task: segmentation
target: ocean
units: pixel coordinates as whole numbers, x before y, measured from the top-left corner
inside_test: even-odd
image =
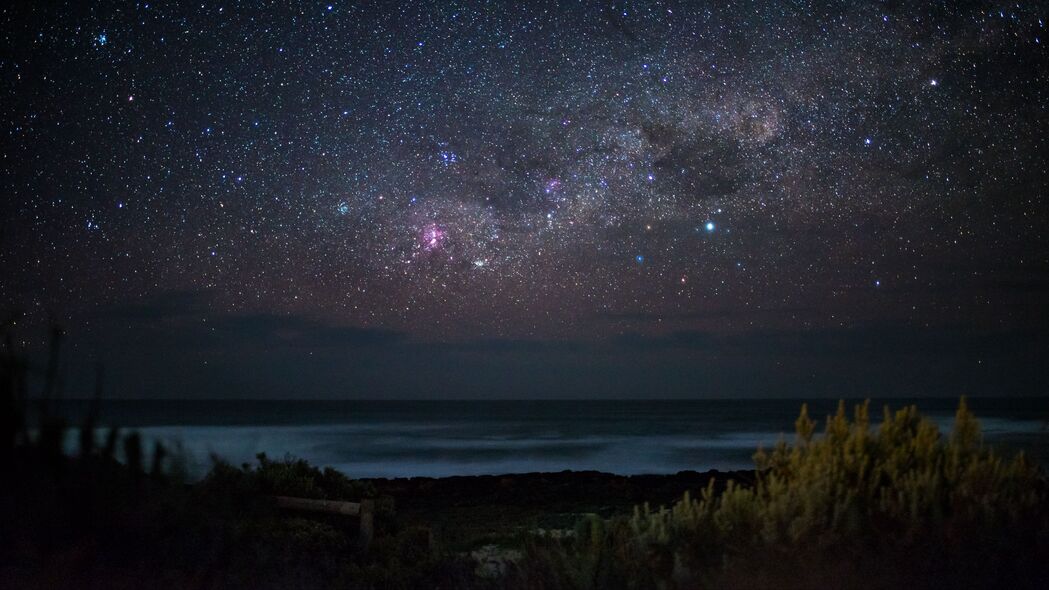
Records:
[[[351,477],[391,477],[472,475],[591,469],[623,475],[751,468],[753,452],[760,446],[769,447],[782,438],[793,440],[793,423],[803,400],[777,400],[537,401],[350,401],[108,400],[103,403],[101,424],[140,431],[150,450],[154,441],[181,448],[191,475],[203,475],[217,456],[235,465],[253,460],[262,451],[272,458],[297,457],[317,465],[334,467]],[[983,425],[985,442],[1009,453],[1021,449],[1044,466],[1049,466],[1049,398],[971,399],[970,404]],[[946,399],[872,400],[872,417],[880,418],[883,403],[895,409],[913,402],[945,432],[950,429],[957,400]],[[821,420],[836,408],[836,400],[808,400],[811,416]],[[75,425],[87,402],[69,400],[61,407]]]

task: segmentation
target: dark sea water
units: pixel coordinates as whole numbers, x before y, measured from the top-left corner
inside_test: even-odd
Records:
[[[353,477],[442,476],[572,470],[596,470],[621,474],[672,473],[683,470],[751,468],[751,457],[758,445],[770,446],[782,437],[792,440],[793,423],[803,400],[583,401],[207,401],[115,400],[103,404],[102,423],[140,430],[151,449],[153,440],[182,445],[192,474],[202,474],[210,465],[210,456],[217,455],[235,464],[252,460],[261,451],[272,457],[292,456],[336,468]],[[1049,399],[971,399],[970,404],[981,421],[987,443],[1008,451],[1023,449],[1045,466],[1049,465]],[[883,403],[895,408],[913,402],[945,432],[950,428],[957,399],[872,401],[872,414],[880,419]],[[836,400],[808,400],[812,417],[821,419],[834,411]],[[81,402],[65,402],[64,411],[75,422],[86,406]]]

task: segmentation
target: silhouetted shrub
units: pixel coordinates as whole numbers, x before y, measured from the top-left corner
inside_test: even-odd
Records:
[[[278,461],[270,459],[263,453],[259,453],[256,464],[245,463],[239,469],[215,457],[215,464],[199,486],[206,493],[230,493],[237,497],[252,496],[270,496],[279,495],[331,500],[355,501],[375,495],[374,487],[369,484],[353,480],[331,468],[321,469],[310,465],[307,461],[288,457]]]

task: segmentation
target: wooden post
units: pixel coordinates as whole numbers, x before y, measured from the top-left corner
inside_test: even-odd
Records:
[[[281,496],[275,496],[277,506],[282,509],[359,517],[359,528],[358,543],[362,548],[367,549],[372,539],[374,531],[374,500],[364,499],[360,503]]]
[[[284,509],[345,515],[350,516],[357,516],[360,512],[361,504],[352,502],[301,498],[282,496],[276,496],[277,506]]]
[[[363,499],[360,505],[360,515],[358,543],[363,550],[367,550],[372,539],[373,533],[374,500],[368,499]]]

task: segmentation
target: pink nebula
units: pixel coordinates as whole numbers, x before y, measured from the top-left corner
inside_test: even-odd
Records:
[[[425,228],[422,234],[422,245],[425,250],[434,250],[440,247],[446,235],[446,232],[436,224],[432,224]]]

